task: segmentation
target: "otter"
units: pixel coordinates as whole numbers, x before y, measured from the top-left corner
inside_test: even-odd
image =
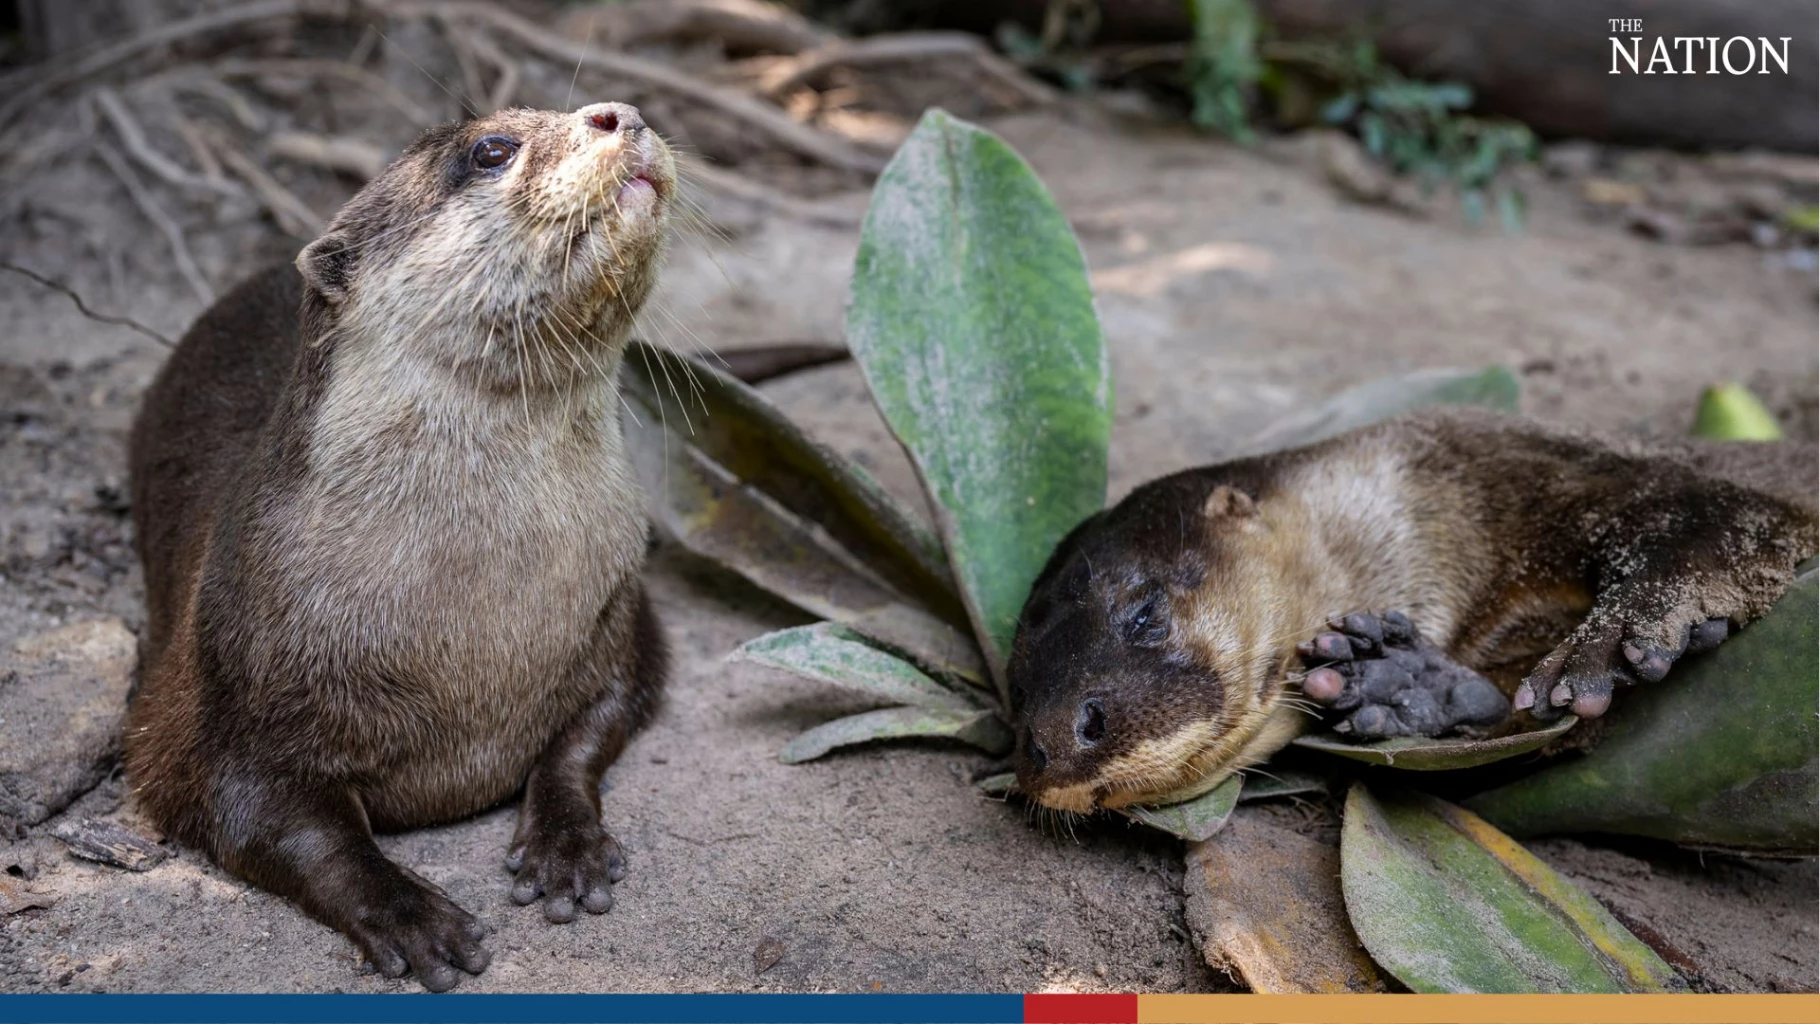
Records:
[[[1032,587],[1007,664],[1017,722],[1016,770],[1021,789],[1047,807],[1070,812],[1190,799],[1282,748],[1310,722],[1310,701],[1356,738],[1493,732],[1520,710],[1542,720],[1602,715],[1617,688],[1658,681],[1684,651],[1712,646],[1769,607],[1816,548],[1816,465],[1811,446],[1610,442],[1480,410],[1419,413],[1297,449],[1177,473],[1145,484],[1068,534]]]
[[[607,911],[625,859],[601,819],[601,775],[654,712],[666,672],[666,645],[643,588],[646,514],[621,435],[616,370],[663,253],[676,179],[671,151],[631,105],[601,102],[569,113],[515,109],[430,129],[350,201],[294,262],[254,276],[205,313],[183,338],[146,393],[131,439],[132,506],[149,602],[141,682],[130,709],[123,761],[137,803],[164,832],[351,937],[378,972],[443,991],[489,965],[481,924],[428,881],[381,855],[372,833],[451,821],[523,793],[507,863],[516,904],[537,902],[552,923]]]

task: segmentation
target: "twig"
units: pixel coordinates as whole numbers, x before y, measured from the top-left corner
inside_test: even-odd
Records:
[[[270,74],[279,75],[286,74],[338,78],[381,97],[409,119],[412,124],[422,127],[435,123],[438,118],[403,91],[375,73],[352,63],[332,60],[296,58],[274,58],[260,59],[232,58],[218,61],[209,66],[215,73],[225,77],[256,77]]]
[[[98,87],[92,93],[99,110],[119,134],[128,154],[158,177],[176,187],[238,197],[244,193],[230,182],[209,179],[189,172],[149,145],[140,129],[138,121],[119,95],[110,88]]]
[[[738,118],[793,151],[830,165],[870,175],[882,170],[885,160],[840,138],[796,122],[776,108],[737,91],[715,86],[663,65],[624,54],[587,48],[559,38],[500,7],[468,0],[370,0],[381,9],[399,15],[432,15],[461,18],[483,23],[527,47],[568,65],[579,62],[600,71],[674,93]]]
[[[378,177],[390,163],[385,151],[362,139],[302,132],[279,132],[272,135],[267,143],[267,150],[274,156],[343,174],[365,181]]]
[[[228,167],[250,185],[277,221],[282,230],[295,237],[309,239],[319,236],[326,223],[293,193],[265,171],[257,162],[226,140],[217,137],[215,141],[219,156]]]
[[[678,169],[685,183],[692,182],[713,190],[751,202],[803,220],[837,227],[850,228],[858,226],[863,218],[858,212],[834,208],[780,192],[736,173],[695,160],[689,160]]]
[[[762,93],[774,101],[834,67],[922,60],[937,57],[965,57],[974,61],[990,77],[1007,86],[1028,102],[1046,106],[1056,101],[1056,91],[1026,75],[1014,65],[990,50],[976,37],[960,32],[918,32],[839,41],[807,52],[779,66],[784,71],[763,86]]]
[[[112,325],[122,326],[137,332],[168,348],[175,348],[175,343],[162,334],[131,318],[101,314],[89,308],[79,294],[66,285],[24,267],[5,261],[0,261],[0,268],[28,278],[45,287],[63,294],[73,302],[81,314],[91,320]]]
[[[492,64],[497,74],[494,90],[483,99],[490,111],[499,111],[510,105],[520,84],[521,74],[517,63],[509,58],[487,37],[480,33],[450,25],[451,34],[458,34],[467,47],[475,56]]]
[[[306,0],[254,0],[246,3],[180,20],[136,35],[119,43],[105,47],[48,74],[40,67],[28,68],[29,76],[18,76],[16,85],[7,101],[0,104],[0,128],[9,125],[17,116],[40,98],[61,87],[97,74],[143,53],[178,41],[255,21],[295,16],[308,9],[346,8],[345,4],[328,4]]]
[[[200,66],[189,65],[170,73],[171,89],[185,91],[220,103],[244,129],[255,132],[264,130],[265,120],[246,98],[220,78]]]
[[[173,259],[180,273],[205,306],[213,305],[215,296],[192,257],[182,230],[156,202],[140,183],[125,160],[111,144],[98,138],[93,141],[94,149],[122,184],[141,211],[166,237],[172,251]]]
[[[210,147],[203,138],[196,124],[178,110],[173,110],[170,116],[174,128],[200,166],[203,176],[208,179],[225,183],[224,173],[219,161]]]

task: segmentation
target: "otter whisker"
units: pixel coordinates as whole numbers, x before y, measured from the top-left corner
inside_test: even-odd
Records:
[[[480,116],[472,105],[416,62],[404,48],[395,45],[376,24],[369,22],[369,26],[388,46],[392,46],[415,68],[457,102],[470,118],[476,118]]]

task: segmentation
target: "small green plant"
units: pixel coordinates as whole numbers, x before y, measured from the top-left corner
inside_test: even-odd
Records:
[[[933,525],[886,494],[863,470],[808,437],[752,388],[667,352],[638,345],[627,362],[628,434],[660,522],[680,543],[824,620],[748,641],[738,657],[872,696],[882,707],[821,724],[787,742],[778,757],[798,763],[865,741],[934,737],[1002,756],[1014,746],[1003,666],[1025,594],[1058,540],[1105,502],[1113,385],[1082,256],[1067,222],[1031,169],[997,137],[939,111],[928,112],[880,177],[862,232],[848,320],[849,342],[879,410],[917,468]],[[1737,849],[1812,852],[1817,759],[1815,602],[1820,580],[1811,566],[1771,614],[1711,654],[1692,656],[1594,751],[1471,797],[1471,811],[1414,792],[1425,773],[1458,771],[1528,754],[1577,727],[1574,720],[1494,739],[1392,740],[1359,745],[1327,732],[1304,736],[1270,764],[1180,805],[1126,809],[1128,817],[1198,844],[1219,844],[1238,804],[1318,789],[1347,793],[1338,863],[1316,842],[1291,866],[1277,850],[1259,871],[1339,881],[1344,893],[1313,909],[1321,935],[1356,933],[1377,965],[1413,991],[1661,991],[1683,986],[1671,968],[1573,884],[1548,869],[1505,834],[1593,828]],[[1461,402],[1514,411],[1520,383],[1507,369],[1431,370],[1368,383],[1310,408],[1252,439],[1253,453],[1303,444],[1421,406]],[[1258,988],[1337,985],[1297,974],[1322,965],[1275,934],[1236,942],[1267,969],[1240,972]],[[1191,895],[1247,884],[1244,876],[1201,872]],[[1002,793],[1015,783],[1000,775],[981,786]],[[682,380],[698,380],[691,402],[680,399]],[[1362,778],[1354,761],[1380,766]]]
[[[1264,69],[1259,53],[1260,19],[1250,0],[1187,0],[1193,31],[1184,72],[1191,103],[1191,119],[1198,126],[1219,132],[1239,142],[1250,142],[1255,136],[1250,124],[1254,96]]]

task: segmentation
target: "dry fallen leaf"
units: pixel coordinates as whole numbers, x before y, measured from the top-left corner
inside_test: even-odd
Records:
[[[1187,898],[1186,915],[1209,965],[1234,976],[1258,993],[1337,993],[1386,991],[1385,982],[1356,937],[1348,917],[1340,885],[1340,854],[1337,848],[1270,823],[1268,816],[1241,807],[1216,837],[1189,847],[1184,885]]]

